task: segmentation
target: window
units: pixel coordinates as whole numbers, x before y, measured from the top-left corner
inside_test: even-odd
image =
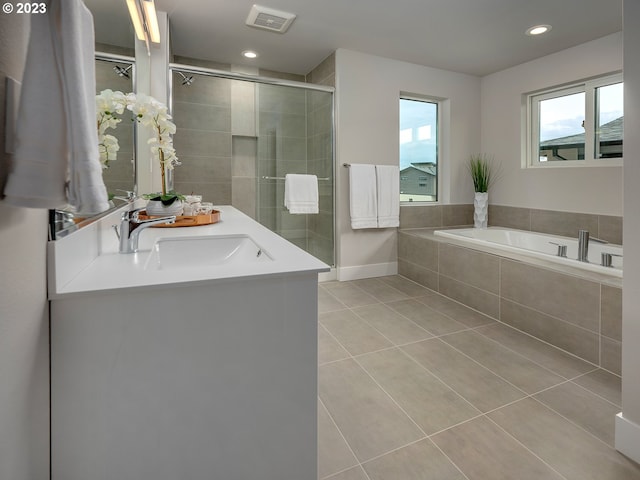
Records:
[[[437,101],[403,97],[400,101],[400,152],[399,156],[400,178],[400,202],[438,202],[438,115],[439,105]]]
[[[527,166],[568,166],[621,165],[623,154],[623,86],[621,73],[587,81],[574,85],[528,95],[527,107],[528,111],[527,134]]]

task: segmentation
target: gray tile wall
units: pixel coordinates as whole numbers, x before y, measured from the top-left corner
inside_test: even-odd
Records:
[[[174,72],[173,101],[172,112],[177,128],[174,138],[174,145],[182,165],[174,169],[174,189],[183,194],[203,194],[203,200],[219,204],[232,204],[232,167],[233,163],[231,125],[231,81],[227,79],[194,75],[195,81],[190,85],[182,85],[178,75]]]
[[[621,375],[621,345],[622,289],[513,260],[437,241],[400,230],[398,242],[398,269],[400,274],[455,300],[614,373]],[[514,224],[520,212],[515,212]]]
[[[622,245],[622,230],[623,226],[622,217],[533,209],[495,205],[489,205],[489,225],[506,227],[577,238],[579,229],[586,229],[594,236],[618,245]]]
[[[402,205],[400,208],[400,228],[429,228],[455,226],[468,226],[473,225],[473,205],[469,204],[462,204],[460,205],[434,205],[430,206],[418,205]]]
[[[489,205],[488,221],[490,226],[497,226],[577,238],[579,229],[587,229],[593,236],[614,244],[622,245],[622,232],[623,226],[622,217],[586,214],[495,205]],[[454,226],[468,226],[473,225],[473,205],[468,204],[460,205],[402,205],[400,209],[400,228],[430,228]]]

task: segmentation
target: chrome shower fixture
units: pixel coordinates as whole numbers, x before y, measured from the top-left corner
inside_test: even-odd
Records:
[[[182,78],[183,79],[181,83],[183,85],[189,86],[193,84],[194,79],[192,75],[188,76],[188,77],[183,74],[182,72],[178,71],[175,72],[180,75]]]
[[[118,76],[123,77],[130,78],[130,76],[129,72],[132,68],[132,65],[127,66],[126,68],[119,65],[114,65],[113,69],[116,73]]]

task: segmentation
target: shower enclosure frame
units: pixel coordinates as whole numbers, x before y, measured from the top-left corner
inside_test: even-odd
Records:
[[[331,141],[332,189],[332,252],[332,268],[336,268],[336,164],[335,160],[336,150],[335,108],[336,106],[335,87],[308,83],[276,78],[253,75],[203,67],[169,62],[167,80],[169,112],[173,115],[173,94],[174,90],[173,71],[183,74],[192,74],[250,82],[256,84],[262,84],[297,88],[307,90],[331,93]],[[167,179],[169,186],[173,189],[173,173],[170,169],[167,173]]]

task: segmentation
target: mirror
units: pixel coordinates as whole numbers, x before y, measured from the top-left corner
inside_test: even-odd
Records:
[[[94,15],[96,62],[96,93],[109,89],[125,93],[136,92],[136,65],[133,29],[123,1],[122,18],[111,18],[110,14],[101,6],[99,1],[92,0],[84,2]],[[103,170],[103,178],[113,209],[127,202],[127,192],[136,191],[135,149],[136,123],[129,120],[125,113],[115,129],[110,129],[106,132],[117,138],[119,146],[116,159],[109,162],[108,167]],[[88,218],[82,218],[67,210],[51,210],[49,218],[49,232],[52,240],[61,238],[83,226],[94,221],[110,211]]]
[[[114,129],[109,129],[107,133],[117,138],[119,146],[115,160],[107,162],[107,168],[103,169],[103,178],[110,199],[125,196],[127,191],[133,191],[135,186],[135,151],[134,144],[136,123],[130,120],[130,111],[120,115],[121,121]],[[128,57],[105,54],[96,52],[96,93],[109,89],[126,93],[135,91],[135,60]]]

